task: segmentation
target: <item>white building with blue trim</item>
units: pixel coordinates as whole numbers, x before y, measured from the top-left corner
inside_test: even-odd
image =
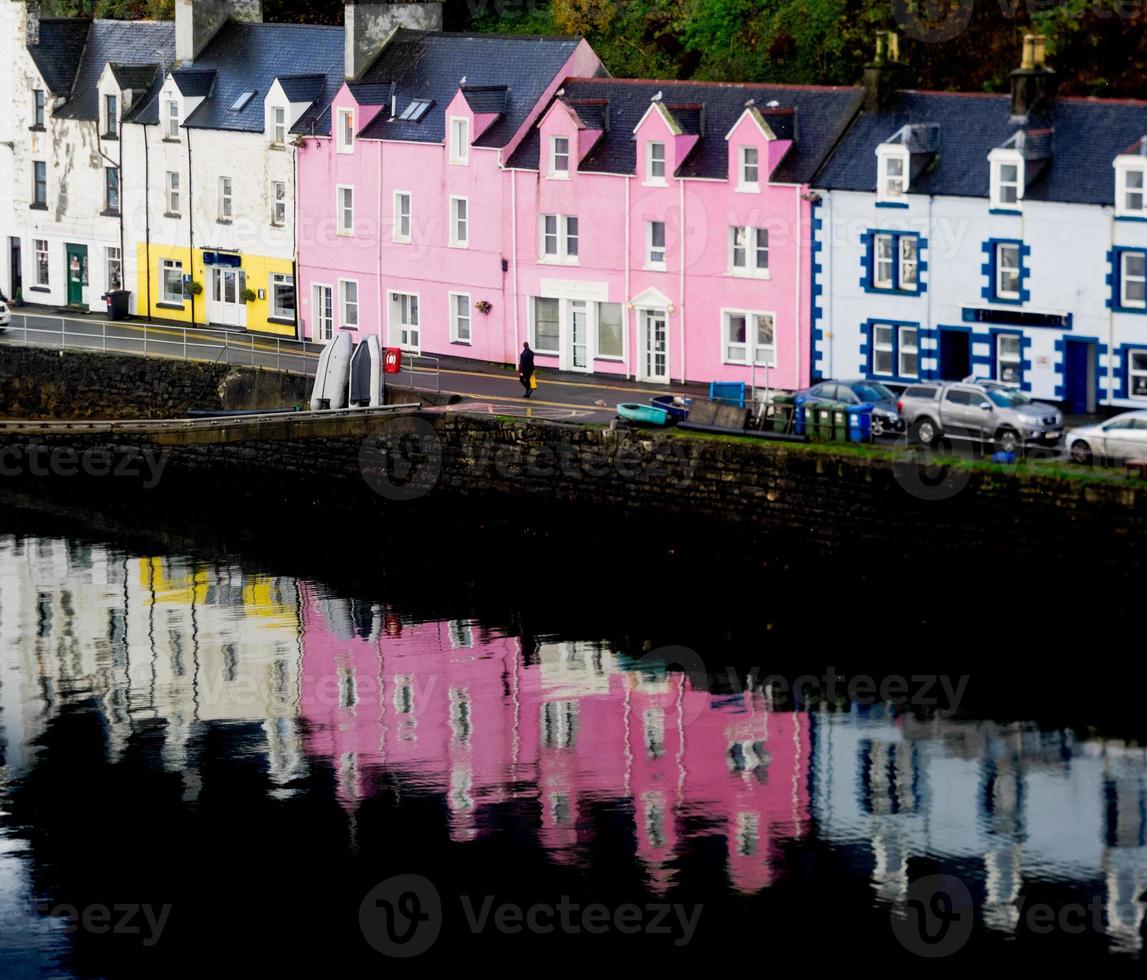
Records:
[[[1062,401],[1069,412],[1147,405],[1147,102],[1056,97],[1056,75],[1044,62],[1042,38],[1026,38],[1022,67],[1012,73],[1010,96],[898,90],[895,45],[865,70],[866,101],[814,182],[819,198],[814,217],[814,376],[846,378],[864,377],[902,385],[924,379],[992,378],[1016,385],[1040,399]]]

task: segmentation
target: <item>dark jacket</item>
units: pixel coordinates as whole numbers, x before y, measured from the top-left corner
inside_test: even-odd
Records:
[[[534,352],[530,349],[524,349],[521,355],[519,363],[519,373],[527,377],[534,372]]]

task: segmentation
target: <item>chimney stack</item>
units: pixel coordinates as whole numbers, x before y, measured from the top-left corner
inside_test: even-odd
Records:
[[[358,79],[368,69],[397,29],[404,28],[427,31],[441,31],[443,26],[443,4],[439,2],[407,2],[403,3],[359,2],[348,0],[344,7],[344,66],[346,79]]]
[[[40,29],[41,7],[39,0],[25,0],[25,44],[29,46],[38,45],[40,40]]]
[[[261,0],[175,0],[176,62],[193,62],[228,19],[258,23],[262,22],[262,9]]]
[[[1054,99],[1058,81],[1055,71],[1046,65],[1046,38],[1041,35],[1024,35],[1021,66],[1011,73],[1011,111],[1013,117],[1026,118],[1036,108]]]
[[[875,58],[864,67],[863,81],[864,91],[864,109],[871,112],[877,111],[887,105],[899,87],[906,66],[900,62],[898,33],[889,31],[877,31],[875,37]]]

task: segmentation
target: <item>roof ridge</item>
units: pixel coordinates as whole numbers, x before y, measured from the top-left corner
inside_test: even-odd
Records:
[[[584,38],[580,35],[536,34],[522,34],[495,32],[465,31],[429,31],[403,27],[398,31],[405,34],[429,37],[464,38],[515,40],[528,40],[561,42],[580,41]]]
[[[582,83],[586,82],[629,85],[688,86],[700,86],[716,88],[762,88],[788,90],[829,91],[859,91],[863,87],[859,85],[815,85],[761,82],[744,82],[679,79],[625,78],[586,76],[568,76],[562,83]]]

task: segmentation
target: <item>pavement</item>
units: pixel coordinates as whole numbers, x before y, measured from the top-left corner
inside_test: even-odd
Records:
[[[105,351],[249,365],[313,374],[323,345],[237,329],[151,320],[104,321],[103,316],[27,305],[12,311],[12,325],[0,337],[0,346],[21,345]],[[427,355],[407,362],[393,383],[460,396],[462,403],[451,409],[486,413],[590,421],[608,421],[616,416],[616,405],[623,401],[646,401],[654,395],[676,394],[705,397],[708,389],[698,384],[651,386],[620,378],[538,369],[539,388],[526,400],[514,368],[451,356]]]

